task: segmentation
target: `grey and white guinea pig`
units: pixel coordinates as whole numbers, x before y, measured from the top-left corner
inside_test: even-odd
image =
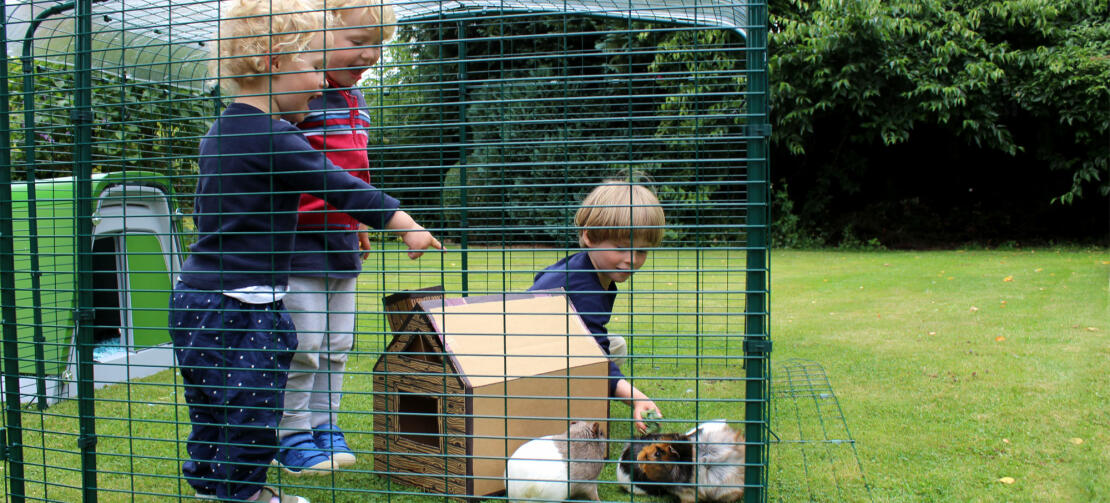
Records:
[[[599,501],[596,482],[607,458],[608,442],[599,422],[571,422],[568,432],[556,435],[551,435],[532,440],[520,446],[506,463],[506,492],[509,501],[539,500],[546,501],[564,501],[572,498]]]

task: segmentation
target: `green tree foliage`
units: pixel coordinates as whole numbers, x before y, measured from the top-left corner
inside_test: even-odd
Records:
[[[457,229],[465,217],[471,238],[573,242],[571,217],[579,199],[602,179],[630,170],[649,174],[668,209],[668,218],[686,221],[699,218],[707,226],[727,223],[699,215],[685,202],[713,200],[722,205],[741,205],[742,197],[735,159],[742,126],[742,72],[736,67],[743,41],[735,32],[694,30],[675,26],[581,16],[530,16],[516,19],[492,18],[404,26],[395,39],[382,80],[387,93],[379,97],[383,146],[376,157],[388,179],[382,185],[409,191],[408,200],[469,210],[447,212],[445,226]],[[735,240],[735,233],[723,231],[714,239]],[[668,184],[672,180],[703,183]],[[683,238],[672,230],[670,239]]]
[[[205,132],[212,117],[218,112],[219,103],[214,99],[205,99],[198,89],[170,83],[137,81],[127,76],[104,72],[92,72],[92,158],[95,172],[134,170],[152,171],[175,177],[175,191],[192,193],[199,139]],[[29,67],[33,94],[33,124],[27,123],[25,117],[24,67],[18,62],[9,62],[9,82],[12,159],[12,180],[25,180],[33,167],[36,180],[73,175],[75,125],[70,114],[74,106],[73,69],[66,65],[40,61]]]
[[[1105,0],[771,0],[770,66],[773,132],[772,170],[791,187],[798,232],[829,243],[879,238],[921,243],[973,240],[991,234],[1051,232],[1070,206],[1076,213],[1110,192],[1108,137],[1110,133],[1110,20]],[[566,239],[569,212],[550,201],[575,201],[595,179],[627,167],[654,175],[664,198],[681,208],[683,201],[708,201],[739,214],[743,196],[727,152],[743,141],[745,73],[743,42],[736,32],[583,17],[539,15],[451,21],[404,27],[390,55],[394,65],[385,75],[382,165],[397,169],[395,179],[434,206],[445,182],[451,207],[466,193],[467,205],[489,211],[469,213],[470,224],[494,229],[506,221],[533,228],[550,239]],[[618,155],[605,144],[622,128],[643,142]],[[690,191],[665,183],[673,179],[706,181]],[[569,182],[582,184],[553,193],[548,184]],[[467,40],[465,59],[460,54],[459,36]],[[466,166],[466,187],[461,187],[460,166]]]
[[[1102,0],[817,0],[782,0],[772,3],[771,70],[775,144],[795,158],[807,157],[807,167],[819,186],[811,210],[821,209],[835,190],[857,193],[866,177],[882,175],[883,167],[871,165],[874,149],[910,142],[931,141],[938,135],[949,135],[972,147],[1000,152],[1012,157],[1029,156],[1044,167],[1045,178],[1053,170],[1071,173],[1073,182],[1055,199],[1071,203],[1093,187],[1105,196],[1110,192],[1108,137],[1110,133],[1110,28],[1107,3]]]

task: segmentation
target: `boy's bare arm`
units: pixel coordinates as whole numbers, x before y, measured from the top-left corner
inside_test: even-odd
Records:
[[[401,235],[403,241],[409,249],[408,255],[412,260],[420,257],[425,249],[432,248],[443,250],[443,246],[432,234],[416,223],[414,219],[405,212],[400,210],[395,212],[393,216],[386,224],[386,229],[398,231]]]
[[[662,413],[653,401],[638,389],[625,379],[619,379],[614,393],[614,397],[618,398],[632,407],[632,413],[636,429],[642,434],[647,431],[647,426],[643,421],[645,414],[650,411],[654,411],[659,417],[663,417]]]

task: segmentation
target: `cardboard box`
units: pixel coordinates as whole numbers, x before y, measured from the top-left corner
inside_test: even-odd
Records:
[[[600,421],[604,428],[608,415],[608,360],[562,291],[535,292],[445,299],[440,288],[391,295],[384,300],[394,337],[374,367],[375,471],[389,478],[433,492],[462,497],[482,497],[503,491],[505,459],[529,439],[566,431],[571,420]]]

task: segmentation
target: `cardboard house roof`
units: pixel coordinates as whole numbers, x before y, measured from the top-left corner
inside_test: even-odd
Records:
[[[558,291],[420,301],[421,308],[427,312],[430,320],[459,374],[467,380],[472,388],[523,377],[542,375],[606,361],[607,357],[598,345],[563,293]]]

